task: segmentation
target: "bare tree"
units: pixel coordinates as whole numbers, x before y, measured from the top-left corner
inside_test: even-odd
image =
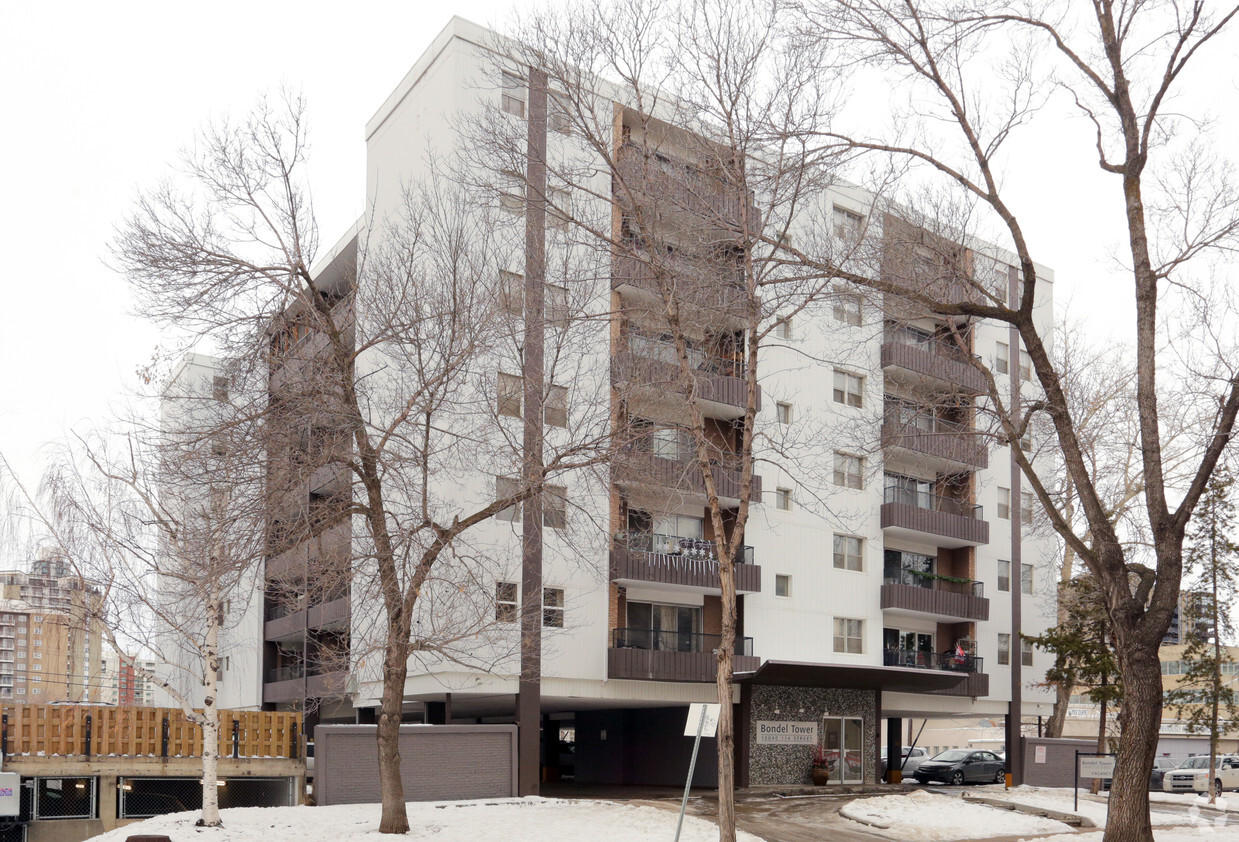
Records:
[[[606,388],[606,371],[573,350],[585,347],[571,318],[545,342],[572,391],[569,397],[552,380],[525,382],[547,407],[562,405],[564,433],[545,436],[545,449],[530,469],[514,415],[530,415],[533,401],[521,403],[522,348],[504,308],[510,301],[506,274],[521,222],[495,194],[474,194],[442,177],[450,162],[427,160],[422,179],[408,184],[396,206],[363,220],[317,275],[312,267],[318,237],[302,173],[306,142],[301,103],[291,99],[279,106],[260,105],[246,120],[209,129],[182,166],[179,183],[146,194],[118,236],[113,252],[151,319],[228,347],[231,355],[268,364],[268,500],[268,553],[272,558],[334,527],[346,530],[342,550],[359,602],[370,595],[382,608],[377,618],[354,621],[357,639],[348,641],[353,675],[381,684],[377,737],[383,808],[380,832],[408,831],[397,740],[410,664],[458,663],[485,670],[502,661],[511,627],[497,629],[493,570],[510,549],[495,528],[484,534],[475,528],[531,499],[549,498],[547,524],[566,527],[569,472],[605,461],[611,437],[610,415],[591,390]],[[278,496],[288,490],[293,510],[304,508],[307,473],[325,491],[308,494],[312,513],[303,529]],[[515,365],[515,406],[510,382],[495,374]],[[542,317],[526,306],[525,319]]]
[[[217,779],[220,732],[219,681],[227,634],[249,596],[263,557],[264,515],[257,418],[234,402],[237,396],[220,376],[201,384],[196,394],[164,395],[165,420],[176,419],[172,427],[163,428],[135,414],[117,430],[82,436],[65,445],[44,478],[39,501],[27,496],[27,512],[55,542],[82,581],[102,590],[92,619],[116,653],[145,649],[176,672],[165,677],[135,665],[145,677],[161,686],[181,707],[187,719],[203,729],[202,826],[220,826]]]
[[[1008,403],[993,389],[990,397],[1027,483],[1059,535],[1088,567],[1105,594],[1126,695],[1120,718],[1123,731],[1106,839],[1151,841],[1146,775],[1154,754],[1162,704],[1157,649],[1177,601],[1182,573],[1182,545],[1187,524],[1232,434],[1239,405],[1239,382],[1226,323],[1230,307],[1211,285],[1211,257],[1232,249],[1239,220],[1228,169],[1200,150],[1207,148],[1207,132],[1168,108],[1194,59],[1225,30],[1239,9],[1225,6],[1214,14],[1202,3],[1070,5],[893,3],[882,0],[800,3],[798,26],[805,37],[834,51],[831,62],[857,62],[877,69],[909,90],[915,110],[899,115],[910,130],[901,138],[855,136],[825,129],[821,141],[920,164],[943,185],[989,213],[1016,256],[1017,281],[1007,299],[971,279],[963,295],[944,296],[931,289],[903,291],[937,314],[998,320],[1011,326],[1043,395]],[[1008,139],[1026,122],[1035,119],[1046,94],[1039,82],[1052,70],[1094,128],[1097,162],[1120,189],[1135,312],[1135,411],[1138,419],[1144,511],[1155,567],[1136,566],[1126,551],[1080,439],[1079,429],[1044,333],[1032,315],[1040,277],[1035,248],[1001,181]],[[1176,360],[1191,360],[1196,375],[1180,400],[1211,406],[1209,422],[1197,430],[1190,480],[1176,488],[1167,477],[1158,381]],[[1038,415],[1051,425],[1091,540],[1056,505],[1050,487],[1017,442]],[[1201,327],[1168,331],[1159,314],[1176,307]]]

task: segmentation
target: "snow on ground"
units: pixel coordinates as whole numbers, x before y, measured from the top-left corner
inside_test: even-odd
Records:
[[[1193,805],[1203,808],[1210,807],[1214,809],[1232,812],[1239,812],[1239,795],[1233,792],[1219,795],[1214,805],[1208,805],[1208,794],[1159,792],[1154,791],[1149,794],[1150,802],[1186,805]]]
[[[1208,827],[1199,828],[1195,827],[1155,828],[1154,835],[1156,842],[1200,842],[1205,839],[1209,842],[1239,842],[1239,826],[1218,828]],[[1025,842],[1102,842],[1104,831],[1098,831],[1035,837]]]
[[[933,842],[937,840],[981,839],[1022,834],[1046,834],[1069,830],[1069,825],[1049,819],[966,802],[954,797],[915,790],[909,794],[857,799],[840,809],[840,815],[853,820],[861,820],[887,826],[874,829],[874,833],[909,842]]]
[[[1106,826],[1108,804],[1105,796],[1093,796],[1085,790],[1080,791],[1078,809],[1074,807],[1073,791],[1069,788],[1056,788],[1021,786],[1007,791],[1000,787],[987,788],[976,795],[1069,813],[1074,813],[1090,818],[1099,829]],[[1179,825],[1188,822],[1187,817],[1182,814],[1152,811],[1151,818],[1153,826]],[[1185,798],[1177,802],[1185,806],[1188,802]],[[965,798],[973,793],[965,792]]]
[[[638,806],[599,801],[528,798],[431,803],[419,802],[407,804],[411,831],[403,839],[432,839],[436,842],[479,842],[501,839],[505,842],[544,842],[548,839],[597,839],[612,842],[636,842],[674,838],[677,813],[648,806]],[[152,834],[169,836],[173,842],[329,842],[389,842],[393,837],[377,834],[381,807],[375,804],[316,807],[244,808],[221,810],[224,827],[208,829],[194,827],[199,812],[171,814],[128,825],[92,838],[89,842],[122,842],[131,835]],[[715,824],[703,819],[686,815],[680,839],[686,842],[712,842],[719,837]],[[737,838],[745,842],[762,842],[759,837],[738,831]]]

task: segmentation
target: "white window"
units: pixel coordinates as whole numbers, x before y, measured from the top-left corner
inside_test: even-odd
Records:
[[[1032,380],[1032,365],[1030,357],[1026,351],[1021,348],[1018,349],[1019,357],[1019,371],[1021,380],[1027,382]]]
[[[1000,519],[1010,519],[1010,502],[1011,492],[1009,488],[998,487],[997,517]]]
[[[508,178],[500,189],[500,206],[506,212],[513,215],[523,215],[525,206],[525,190],[523,182],[517,178]]]
[[[548,223],[551,228],[561,231],[567,230],[571,216],[571,210],[570,193],[567,189],[551,187],[547,193],[547,211]]]
[[[549,388],[544,407],[544,417],[546,425],[560,427],[567,427],[567,415],[568,391],[566,387],[553,385]]]
[[[26,694],[26,688],[22,687],[18,687],[15,692],[19,695],[23,695]]]
[[[1021,492],[1020,496],[1021,510],[1021,523],[1025,526],[1032,526],[1034,516],[1033,503],[1033,494],[1026,492]]]
[[[524,386],[522,377],[499,372],[497,380],[497,411],[499,415],[520,418]]]
[[[859,571],[863,570],[863,540],[857,537],[835,534],[833,538],[833,552],[834,568],[841,569]]]
[[[41,659],[43,653],[41,652],[37,652],[37,651],[33,653],[33,658],[37,659]]]
[[[1021,639],[1021,662],[1023,666],[1033,667],[1033,645],[1030,641]]]
[[[1010,665],[1010,644],[1011,638],[1010,634],[1000,633],[997,636],[998,640],[997,645],[997,659],[999,665]]]
[[[792,490],[788,488],[778,488],[776,491],[776,507],[780,510],[787,511],[791,511],[793,507],[793,501]]]
[[[836,486],[858,489],[863,488],[863,458],[840,452],[834,452],[834,464],[833,481]]]
[[[543,626],[553,628],[563,628],[565,607],[564,598],[564,590],[559,588],[543,588]]]
[[[523,312],[523,305],[525,280],[523,274],[507,271],[500,271],[500,289],[501,303],[504,311],[514,316],[521,316]]]
[[[654,455],[659,457],[677,461],[681,458],[680,439],[679,432],[672,428],[659,428],[652,434],[652,447]]]
[[[569,304],[568,291],[566,287],[550,284],[545,284],[545,307],[546,319],[553,323],[562,323],[568,320],[569,314]]]
[[[834,402],[857,408],[861,407],[863,402],[863,378],[835,368],[833,395]]]
[[[506,477],[496,477],[496,500],[514,497],[520,491],[520,484],[517,479]],[[521,522],[521,505],[519,502],[499,511],[496,516],[500,520],[512,522]]]
[[[836,321],[852,326],[860,326],[862,322],[862,305],[861,296],[854,294],[841,294],[835,301],[833,308],[833,316]]]
[[[568,104],[562,94],[552,93],[548,96],[548,129],[563,135],[570,135],[573,130],[571,115]]]
[[[1033,565],[1025,563],[1021,563],[1020,567],[1021,577],[1021,594],[1033,594]]]
[[[996,374],[1008,374],[1010,369],[1009,346],[1005,343],[996,343],[996,350],[994,368]]]
[[[845,242],[854,244],[859,241],[864,220],[862,215],[838,206],[833,206],[833,218],[834,236]]]
[[[518,604],[518,597],[519,589],[517,583],[507,582],[497,582],[496,587],[496,605],[495,618],[497,622],[508,623],[516,623],[519,617]]]
[[[40,635],[44,632],[42,626],[36,626],[34,632],[36,635]]]
[[[525,118],[526,94],[526,87],[524,79],[512,73],[504,72],[502,76],[501,107],[504,112],[513,116],[521,118]]]
[[[1011,561],[1006,560],[998,560],[997,565],[997,590],[1001,592],[1010,592]]]
[[[543,510],[543,525],[551,528],[564,529],[567,525],[567,489],[561,486],[546,485],[542,496]]]
[[[864,621],[858,619],[838,618],[834,618],[834,628],[833,647],[835,653],[863,654],[863,635]]]
[[[776,574],[775,579],[775,596],[787,598],[791,596],[791,576],[783,574]]]
[[[784,402],[776,403],[776,411],[777,419],[780,424],[787,425],[791,423],[793,415],[792,410],[792,404]]]
[[[792,320],[790,316],[777,321],[774,327],[774,336],[778,339],[789,341],[793,338]]]

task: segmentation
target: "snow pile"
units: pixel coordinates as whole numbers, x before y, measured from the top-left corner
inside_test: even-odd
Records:
[[[1059,821],[966,802],[954,797],[917,791],[906,795],[895,795],[855,800],[838,811],[846,818],[869,823],[881,829],[873,832],[909,842],[939,842],[945,840],[981,839],[1022,834],[1046,834],[1067,831],[1069,826]]]
[[[478,842],[499,839],[509,842],[544,842],[548,839],[604,839],[608,842],[643,842],[650,839],[672,839],[678,813],[647,806],[635,806],[599,801],[526,798],[433,803],[419,802],[407,804],[411,830],[403,839],[432,839],[436,842]],[[194,827],[199,812],[170,814],[128,825],[92,838],[94,842],[122,842],[132,835],[167,835],[175,842],[277,842],[284,839],[299,842],[390,842],[394,837],[377,833],[381,809],[375,804],[314,807],[244,808],[221,810],[223,828],[206,829]],[[688,842],[712,842],[718,838],[717,826],[706,820],[686,815],[681,840]],[[763,842],[756,836],[738,831],[737,838],[746,842]]]

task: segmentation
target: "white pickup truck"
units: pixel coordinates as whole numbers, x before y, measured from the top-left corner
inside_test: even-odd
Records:
[[[1186,759],[1178,768],[1165,772],[1163,779],[1163,790],[1167,792],[1207,792],[1209,787],[1209,755],[1197,755]],[[1239,789],[1239,756],[1228,755],[1216,757],[1216,777],[1220,785],[1220,789]]]

